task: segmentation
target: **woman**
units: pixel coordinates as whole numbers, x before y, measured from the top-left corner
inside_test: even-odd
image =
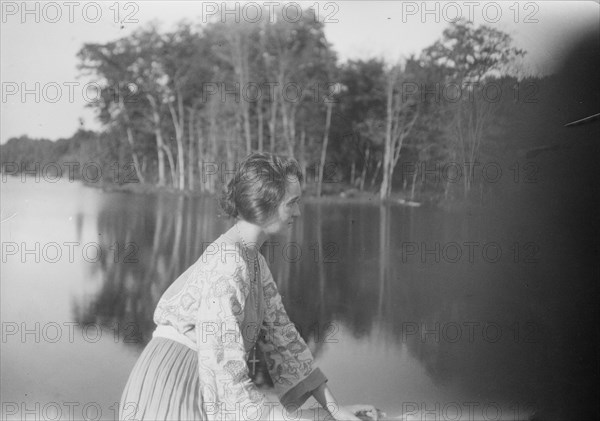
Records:
[[[157,328],[133,369],[122,396],[120,410],[120,419],[143,420],[235,420],[282,419],[283,411],[294,411],[312,395],[337,420],[359,420],[354,414],[358,411],[377,414],[372,406],[340,407],[326,384],[327,378],[315,365],[311,352],[288,318],[270,271],[259,249],[267,236],[290,229],[298,216],[302,176],[296,161],[265,153],[254,153],[245,158],[221,196],[221,205],[227,214],[237,219],[233,227],[208,246],[202,256],[175,281],[162,296],[153,315]],[[249,379],[247,361],[255,344],[262,349],[280,403],[270,401]]]

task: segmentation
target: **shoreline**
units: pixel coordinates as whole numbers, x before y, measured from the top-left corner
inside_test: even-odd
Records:
[[[348,185],[335,191],[331,189],[325,189],[321,197],[317,197],[314,193],[314,186],[308,186],[303,191],[303,196],[302,200],[304,203],[328,205],[365,205],[378,207],[387,206],[410,209],[436,210],[456,214],[467,213],[474,216],[487,208],[485,204],[471,202],[464,200],[438,200],[432,195],[412,201],[402,192],[392,192],[391,197],[382,201],[379,197],[378,192],[360,191]],[[218,193],[214,193],[176,189],[172,187],[162,187],[148,184],[132,183],[120,185],[111,184],[83,183],[91,187],[99,188],[106,192],[118,192],[132,194],[163,194],[193,198],[206,197],[216,199]]]
[[[385,200],[380,200],[378,192],[362,191],[349,187],[335,192],[331,191],[324,191],[320,198],[311,192],[315,189],[310,186],[304,190],[304,194],[302,200],[306,203],[337,204],[369,204],[379,206],[383,204],[407,207],[420,207],[422,206],[431,207],[432,203],[414,202],[406,199],[404,195],[400,193],[392,193],[391,197]],[[91,183],[83,182],[84,186],[100,189],[104,192],[115,192],[135,194],[163,194],[181,196],[193,198],[204,197],[208,197],[215,198],[219,193],[204,192],[196,190],[181,190],[168,186],[158,186],[150,184],[132,183],[118,185],[107,183]],[[433,208],[439,206],[433,203]]]
[[[433,194],[423,195],[413,201],[403,192],[393,192],[389,198],[384,200],[380,200],[378,192],[368,191],[361,191],[349,185],[341,185],[337,182],[336,185],[324,184],[321,197],[315,196],[315,185],[305,185],[303,199],[304,203],[331,205],[345,204],[358,205],[387,206],[407,208],[435,209],[453,213],[475,212],[487,206],[463,200],[441,200]],[[91,182],[80,179],[74,179],[69,182],[81,182],[84,186],[100,190],[104,192],[111,193],[163,195],[193,198],[199,198],[203,197],[216,198],[218,193],[204,192],[197,190],[181,190],[168,186],[160,186],[144,183],[130,183],[118,184],[99,182]],[[19,174],[11,174],[12,177],[19,178]]]
[[[219,195],[215,192],[204,192],[196,190],[181,190],[168,186],[161,187],[159,186],[148,184],[132,183],[120,185],[93,183],[88,183],[84,182],[84,185],[94,188],[100,189],[104,192],[116,192],[132,194],[163,194],[188,197],[192,198],[207,197],[215,198]],[[346,195],[334,194],[323,194],[320,198],[311,193],[309,188],[309,192],[305,191],[302,200],[307,203],[358,203],[367,204],[371,203],[379,205],[381,202],[377,193],[367,192],[360,192],[357,194]]]
[[[303,191],[303,202],[312,204],[333,205],[339,205],[343,204],[352,205],[389,206],[407,209],[419,209],[436,210],[451,213],[467,213],[473,216],[483,211],[489,207],[484,204],[461,199],[451,200],[438,200],[432,194],[412,201],[402,192],[392,192],[391,197],[384,200],[380,200],[378,192],[360,191],[348,185],[345,189],[341,188],[336,191],[332,189],[325,189],[321,197],[317,197],[313,192],[315,186],[308,186]],[[194,198],[207,197],[215,199],[219,193],[184,190],[179,190],[169,186],[163,187],[149,184],[131,183],[119,185],[112,184],[84,183],[84,185],[100,189],[104,192],[117,192],[131,194],[161,194]]]

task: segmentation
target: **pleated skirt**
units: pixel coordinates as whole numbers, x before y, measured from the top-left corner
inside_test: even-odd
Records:
[[[203,420],[202,415],[197,353],[190,348],[180,343],[167,338],[155,337],[148,343],[134,366],[121,397],[119,419],[130,421],[157,421],[161,420],[184,421]]]

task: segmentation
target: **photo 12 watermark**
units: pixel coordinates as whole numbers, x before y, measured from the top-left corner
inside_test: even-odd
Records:
[[[101,163],[94,161],[79,162],[75,161],[47,162],[12,162],[8,161],[1,164],[2,183],[7,182],[9,176],[13,178],[19,178],[21,183],[32,182],[39,183],[43,182],[54,183],[65,180],[71,183],[78,181],[82,181],[89,184],[98,183],[108,180],[119,184],[140,183],[135,167],[132,162],[125,163],[113,162]]]
[[[331,241],[321,243],[317,242],[304,243],[292,241],[284,242],[273,240],[268,240],[261,244],[261,252],[266,262],[271,263],[280,259],[285,262],[290,263],[297,263],[303,261],[326,264],[339,263],[341,256],[339,243]],[[238,250],[255,244],[234,243],[234,248],[228,243],[219,244],[212,242],[204,242],[201,244],[203,252],[201,259],[204,263],[216,257],[223,262],[233,259],[237,262],[240,262],[242,258]]]
[[[293,2],[273,1],[258,2],[254,1],[244,2],[240,1],[226,2],[203,1],[201,4],[201,19],[203,24],[211,22],[229,23],[236,22],[257,23],[263,21],[275,23],[279,18],[288,23],[297,23],[307,18],[316,22],[331,23],[338,23],[338,13],[340,9],[340,3],[331,1],[304,3]]]
[[[419,401],[402,401],[401,405],[402,419],[408,421],[427,421],[431,420],[440,421],[484,421],[517,420],[529,419],[537,410],[537,406],[535,402],[522,402],[514,401],[507,404],[493,401]]]
[[[95,421],[103,419],[119,420],[119,404],[115,403],[108,408],[104,408],[99,402],[53,401],[45,402],[33,401],[6,401],[2,400],[2,421],[7,420],[63,421]]]
[[[534,322],[515,322],[508,324],[490,321],[455,321],[433,322],[415,322],[405,321],[400,324],[401,339],[403,343],[414,342],[438,344],[443,342],[449,344],[464,343],[472,344],[477,342],[491,344],[506,341],[516,343],[538,343],[540,339],[540,327]]]
[[[538,2],[526,2],[464,1],[459,2],[453,1],[402,1],[401,23],[418,22],[422,23],[441,22],[453,23],[463,20],[487,24],[499,23],[503,16],[510,19],[515,23],[539,23],[540,9]]]
[[[79,1],[50,1],[46,2],[34,1],[1,1],[1,7],[2,23],[17,23],[21,24],[36,23],[46,23],[50,24],[63,23],[79,23],[83,22],[94,24],[104,20],[119,24],[139,24],[138,14],[140,7],[138,2],[128,1],[124,2],[116,1],[111,2]]]
[[[400,162],[397,169],[403,177],[434,185],[459,184],[468,183],[472,185],[476,183],[491,184],[496,184],[505,179],[515,184],[533,184],[539,182],[540,172],[540,166],[534,161],[519,162],[477,161],[441,161],[434,160],[425,162]]]
[[[407,81],[400,84],[401,103],[414,101],[440,104],[444,103],[451,104],[460,102],[497,104],[504,100],[508,100],[513,103],[530,104],[539,103],[540,86],[535,80],[513,81],[509,84],[494,80],[473,81],[467,80],[451,82],[422,83]]]
[[[144,333],[139,323],[117,321],[105,323],[90,322],[84,323],[73,321],[28,322],[18,321],[3,321],[1,325],[1,342],[5,344],[9,343],[32,344],[47,343],[51,344],[66,343],[72,344],[77,342],[96,343],[104,339],[115,343],[136,344],[144,344]],[[226,340],[230,343],[240,343],[255,342],[259,339],[272,338],[276,336],[283,338],[290,342],[296,343],[303,337],[310,337],[313,343],[339,343],[340,325],[336,322],[318,322],[306,327],[302,327],[291,322],[279,325],[250,322],[242,326],[236,322],[226,321],[205,321],[199,323],[194,327],[195,339],[198,345],[211,343],[215,341]],[[408,334],[414,334],[412,328]]]
[[[104,259],[112,260],[115,263],[139,263],[139,258],[138,253],[140,248],[136,242],[115,242],[107,245],[96,242],[80,242],[76,241],[66,242],[27,242],[3,241],[1,245],[2,263],[11,263],[15,262],[26,263],[74,263],[76,260],[88,263],[97,263]]]
[[[512,242],[503,245],[502,242],[494,241],[450,241],[446,242],[436,241],[432,242],[418,241],[405,241],[400,244],[400,260],[402,264],[413,263],[429,264],[438,263],[452,264],[479,263],[493,264],[499,262],[536,264],[540,262],[541,248],[539,244],[533,241],[523,242]]]
[[[200,98],[203,103],[209,102],[211,99],[215,99],[222,103],[231,102],[237,104],[241,102],[252,103],[257,103],[261,100],[274,101],[284,101],[288,103],[297,103],[302,101],[315,103],[335,103],[339,102],[337,95],[346,89],[340,82],[334,81],[325,81],[306,84],[291,81],[283,83],[276,81],[250,82],[242,84],[238,82],[214,81],[209,82],[203,82]]]
[[[73,81],[52,81],[43,83],[38,81],[29,82],[21,81],[2,81],[1,87],[3,104],[18,103],[48,103],[53,104],[82,102],[86,104],[96,104],[104,101],[118,103],[134,103],[139,102],[139,86],[132,82],[124,82],[118,85],[110,86],[102,85],[97,82],[90,82],[84,83]]]
[[[141,343],[143,338],[139,324],[134,322],[114,322],[108,325],[93,322],[87,323],[81,323],[73,321],[28,322],[16,321],[2,321],[1,326],[1,340],[3,344],[10,343],[32,344],[47,343],[51,344],[64,343],[72,344],[77,342],[96,343],[104,338],[116,343]]]

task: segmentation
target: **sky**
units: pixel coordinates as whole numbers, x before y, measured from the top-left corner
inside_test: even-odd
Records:
[[[94,79],[80,75],[76,54],[85,42],[103,43],[126,36],[136,29],[153,21],[159,22],[164,31],[183,19],[199,22],[212,18],[235,19],[235,3],[228,3],[227,8],[234,13],[226,14],[222,1],[147,1],[101,2],[71,1],[39,2],[1,1],[0,77],[2,88],[0,143],[4,143],[10,138],[25,134],[31,137],[54,139],[71,136],[83,122],[84,129],[101,130],[92,110],[84,106],[95,98],[95,90],[85,85]],[[407,1],[313,1],[306,2],[278,2],[287,5],[289,19],[294,21],[297,3],[304,7],[316,5],[321,19],[325,21],[325,33],[341,62],[351,59],[381,58],[390,63],[395,63],[412,54],[416,54],[440,38],[443,30],[457,16],[465,17],[477,25],[493,26],[510,34],[516,46],[528,52],[524,64],[529,71],[538,74],[551,73],[578,34],[585,28],[590,27],[597,31],[600,24],[600,5],[593,1],[494,2],[478,1],[437,2]],[[239,17],[254,18],[253,3],[271,7],[268,2],[238,2]]]

